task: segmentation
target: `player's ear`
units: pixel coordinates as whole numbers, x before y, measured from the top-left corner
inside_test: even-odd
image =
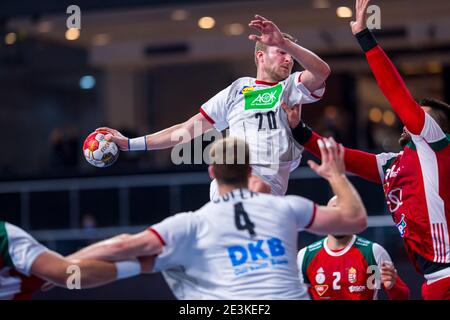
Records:
[[[208,170],[209,175],[211,179],[215,179],[214,171],[213,169],[213,165],[209,165]]]
[[[256,53],[256,57],[257,61],[263,62],[261,61],[263,61],[264,53],[262,50],[258,50]]]

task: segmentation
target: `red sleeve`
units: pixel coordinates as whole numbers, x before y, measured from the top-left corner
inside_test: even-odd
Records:
[[[395,285],[389,290],[385,290],[390,300],[408,300],[410,297],[410,292],[409,288],[403,280],[398,275]]]
[[[346,170],[359,176],[369,181],[381,184],[381,179],[378,170],[376,156],[373,154],[349,148],[345,148],[345,162]],[[311,136],[308,140],[304,145],[305,149],[310,152],[317,157],[320,158],[320,150],[317,144],[317,140],[323,137],[313,131]]]
[[[425,119],[425,114],[418,103],[413,98],[404,83],[396,68],[381,47],[378,45],[366,52],[366,57],[379,86],[386,97],[389,101],[392,107],[403,123],[410,132],[416,135],[420,134],[423,128]]]

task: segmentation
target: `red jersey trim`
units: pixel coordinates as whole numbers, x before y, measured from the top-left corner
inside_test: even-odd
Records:
[[[279,83],[277,82],[268,82],[260,80],[255,80],[255,83],[258,84],[266,85],[271,86],[273,86]]]
[[[310,221],[305,228],[306,229],[310,228],[313,223],[315,219],[317,207],[318,206],[314,203],[313,213]]]
[[[324,89],[325,89],[323,94],[321,95],[323,96],[319,96],[315,94],[308,89],[308,92],[309,90],[311,96],[317,99],[322,99],[322,98],[324,95],[326,91],[326,82],[324,82],[323,85]],[[298,77],[298,83],[301,83],[302,82],[301,79],[302,72],[301,71]],[[320,89],[319,87],[318,91]]]
[[[215,122],[201,107],[199,110],[201,114],[205,117],[205,119],[213,125],[215,124]]]
[[[164,247],[166,244],[163,238],[162,237],[154,228],[151,227],[147,229],[149,231],[153,233],[159,240]]]

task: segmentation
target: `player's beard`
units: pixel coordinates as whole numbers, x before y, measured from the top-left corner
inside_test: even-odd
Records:
[[[346,235],[333,235],[333,237],[339,240],[344,238],[348,236]]]
[[[404,148],[411,140],[411,136],[404,128],[399,140],[398,141],[401,147]]]
[[[277,82],[283,81],[284,80],[290,75],[291,71],[291,69],[287,69],[280,66],[276,67],[273,67],[267,70],[267,73]]]

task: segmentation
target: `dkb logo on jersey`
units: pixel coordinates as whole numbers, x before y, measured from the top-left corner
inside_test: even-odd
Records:
[[[285,255],[285,248],[282,240],[276,238],[272,238],[267,240],[259,240],[247,243],[247,246],[243,246],[239,245],[228,247],[228,254],[236,275],[240,275],[257,270],[269,268],[271,266],[284,264],[288,264],[288,260],[281,257]]]
[[[255,91],[251,91],[244,93],[245,103],[245,110],[258,109],[270,109],[274,107],[279,100],[282,90],[282,86],[283,85],[279,84],[275,86],[265,89]]]

